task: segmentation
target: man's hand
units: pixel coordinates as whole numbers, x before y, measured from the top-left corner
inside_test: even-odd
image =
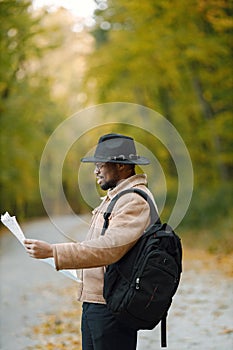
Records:
[[[34,258],[41,259],[52,257],[53,257],[53,249],[52,244],[50,244],[44,241],[29,239],[25,239],[24,241],[25,247],[29,255]]]

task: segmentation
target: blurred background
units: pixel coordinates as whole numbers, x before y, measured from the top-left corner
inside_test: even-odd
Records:
[[[186,245],[201,247],[215,254],[230,254],[233,248],[232,235],[232,176],[233,172],[232,153],[232,25],[232,2],[225,0],[149,0],[144,2],[116,0],[87,1],[79,8],[76,1],[58,1],[0,0],[1,17],[0,112],[1,172],[0,177],[1,213],[7,211],[22,221],[46,215],[40,196],[39,183],[39,169],[41,156],[49,137],[59,124],[75,113],[87,107],[108,102],[125,102],[143,105],[160,113],[172,123],[183,139],[191,156],[194,172],[194,191],[189,209],[178,230]],[[77,171],[80,165],[80,159],[96,142],[102,132],[98,128],[91,131],[90,138],[83,142],[83,148],[72,147],[64,163],[63,172],[63,187],[72,208],[78,213],[88,213],[90,209],[77,189]],[[149,147],[159,160],[166,176],[168,196],[162,216],[165,221],[176,198],[177,187],[173,185],[177,174],[168,153],[150,134],[141,133],[138,129],[135,133],[136,140]],[[116,124],[113,131],[127,133],[126,125]],[[53,202],[56,214],[63,213],[62,204]],[[54,160],[59,150],[54,149]],[[58,197],[54,193],[54,202]]]

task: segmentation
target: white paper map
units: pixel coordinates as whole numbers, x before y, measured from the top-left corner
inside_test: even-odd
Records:
[[[8,228],[25,248],[24,244],[25,236],[18,223],[15,216],[10,216],[8,212],[4,213],[6,214],[1,215],[1,220],[4,225]],[[59,272],[72,279],[76,281],[77,282],[81,282],[81,280],[77,277],[76,272],[76,270],[60,270]],[[54,258],[49,258],[45,259],[38,259],[54,267],[55,269],[55,265]]]

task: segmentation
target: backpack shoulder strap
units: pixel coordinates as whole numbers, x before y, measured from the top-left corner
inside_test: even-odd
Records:
[[[167,347],[167,340],[166,327],[167,315],[163,316],[163,317],[161,321],[161,347]]]
[[[109,204],[105,213],[104,214],[104,224],[102,230],[101,235],[104,235],[106,230],[107,230],[109,223],[109,218],[112,212],[114,206],[117,200],[123,195],[127,193],[136,193],[146,200],[148,203],[150,207],[151,223],[152,224],[156,222],[156,223],[160,224],[161,222],[159,216],[152,200],[148,194],[144,191],[140,189],[136,188],[132,188],[120,192],[113,198]]]

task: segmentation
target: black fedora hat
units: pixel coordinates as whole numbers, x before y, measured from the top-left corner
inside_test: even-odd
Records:
[[[112,133],[101,136],[97,145],[94,156],[90,157],[86,157],[81,159],[82,162],[89,162],[93,163],[100,162],[107,162],[116,163],[142,165],[146,165],[150,163],[149,159],[145,157],[138,156],[136,153],[136,149],[133,138],[119,134]]]

